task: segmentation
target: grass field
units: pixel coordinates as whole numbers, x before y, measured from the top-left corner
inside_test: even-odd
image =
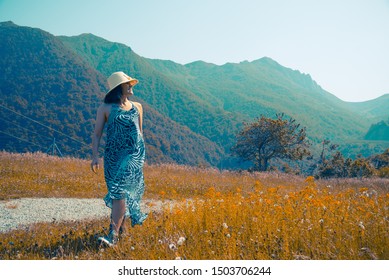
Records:
[[[157,212],[151,212],[144,225],[131,228],[115,248],[101,248],[96,241],[98,236],[107,233],[108,219],[58,223],[35,224],[26,229],[0,233],[0,259],[146,259],[150,260],[179,259],[218,259],[284,259],[389,259],[389,180],[379,178],[363,179],[321,180],[315,181],[313,177],[305,178],[287,174],[234,172],[173,165],[145,166],[146,189],[144,198],[175,202],[173,208],[167,207]],[[15,154],[0,152],[0,200],[7,201],[23,197],[102,198],[106,192],[102,169],[96,175],[90,171],[89,161],[71,158],[59,158],[38,154]]]

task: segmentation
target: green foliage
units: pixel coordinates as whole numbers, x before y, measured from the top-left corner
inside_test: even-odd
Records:
[[[383,167],[381,168],[377,171],[377,175],[381,178],[389,178],[389,167]]]
[[[367,158],[359,157],[354,160],[348,158],[346,159],[341,152],[337,150],[338,145],[332,144],[326,139],[323,143],[321,155],[317,163],[313,164],[314,168],[310,170],[318,177],[325,178],[344,178],[351,177],[364,178],[373,176],[378,171],[375,169],[380,169],[387,166],[389,161],[389,149],[382,154]],[[385,170],[383,169],[382,177],[385,177]],[[377,174],[380,174],[379,170]]]
[[[376,155],[372,156],[370,160],[376,169],[380,169],[382,168],[389,167],[389,148],[388,148],[381,154]]]
[[[368,159],[363,158],[359,158],[355,160],[354,160],[351,165],[350,168],[350,176],[348,177],[353,177],[362,178],[371,177],[374,173],[374,169]]]
[[[264,171],[268,170],[270,160],[278,158],[292,160],[302,160],[303,157],[309,155],[309,151],[307,150],[308,144],[306,138],[306,133],[305,128],[299,129],[300,124],[296,124],[294,119],[285,120],[283,114],[278,114],[276,119],[272,119],[262,116],[252,123],[245,123],[242,131],[238,134],[236,143],[232,148],[232,152],[243,159],[254,163],[254,170]]]
[[[328,160],[324,159],[319,166],[318,171],[318,177],[330,178],[334,177],[338,177],[342,178],[349,177],[349,171],[351,164],[352,161],[349,159],[344,159],[343,155],[338,151]]]

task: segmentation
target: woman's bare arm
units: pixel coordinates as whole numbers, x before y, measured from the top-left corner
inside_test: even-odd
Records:
[[[142,135],[143,135],[143,109],[141,104],[137,102],[133,104],[138,108],[139,114],[139,128]]]
[[[94,131],[92,135],[92,158],[91,167],[92,171],[96,173],[96,172],[99,168],[98,153],[98,149],[100,144],[100,140],[102,135],[105,123],[107,120],[107,108],[105,104],[102,104],[98,109],[97,111],[95,127]]]

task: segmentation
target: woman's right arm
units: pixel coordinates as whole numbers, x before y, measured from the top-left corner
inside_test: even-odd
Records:
[[[97,113],[95,127],[94,131],[92,135],[92,158],[91,167],[92,171],[96,173],[99,168],[99,162],[98,158],[99,158],[98,150],[105,123],[107,118],[106,117],[106,108],[104,104],[103,104],[98,108]]]

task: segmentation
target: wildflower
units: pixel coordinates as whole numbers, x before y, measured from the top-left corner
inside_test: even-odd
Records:
[[[176,245],[174,243],[170,243],[172,244],[169,244],[169,249],[173,251],[177,249]]]
[[[362,230],[365,230],[365,228],[362,221],[360,221],[358,225]]]
[[[321,225],[324,223],[324,219],[320,219],[319,222]]]
[[[180,237],[177,242],[177,245],[182,246],[186,240],[185,237]]]
[[[315,179],[313,176],[308,176],[305,180],[305,182],[309,185],[307,186],[314,187],[316,186]]]
[[[223,228],[228,229],[228,227],[227,223],[224,223],[222,224]]]
[[[232,236],[230,234],[226,234],[226,237],[229,238]]]

